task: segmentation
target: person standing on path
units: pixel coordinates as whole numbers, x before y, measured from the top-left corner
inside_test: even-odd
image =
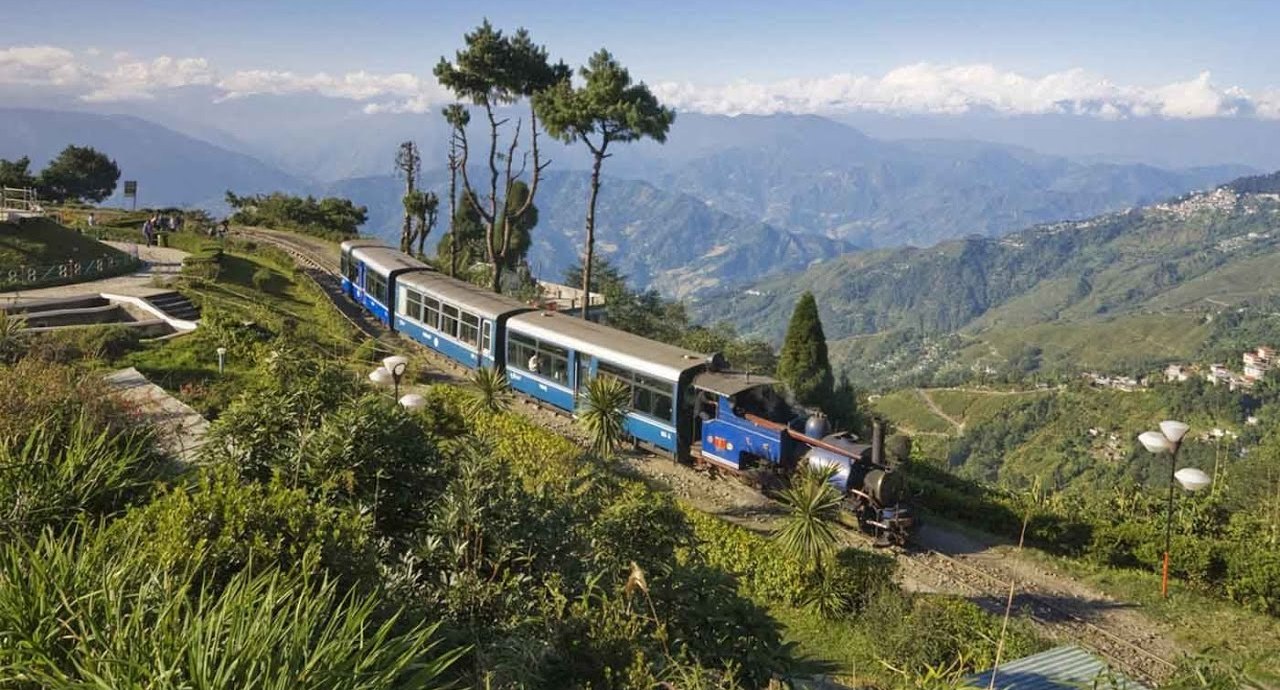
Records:
[[[144,220],[143,231],[144,238],[148,247],[152,246],[154,231],[154,227],[152,219]]]

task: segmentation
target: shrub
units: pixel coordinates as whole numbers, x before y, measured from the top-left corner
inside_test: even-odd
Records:
[[[205,470],[194,487],[172,489],[146,506],[130,512],[112,531],[123,546],[135,535],[146,535],[143,545],[133,546],[136,558],[177,573],[191,569],[212,584],[222,585],[250,566],[255,573],[272,568],[321,574],[325,572],[347,586],[373,578],[375,560],[370,535],[370,521],[356,512],[340,509],[313,499],[305,490],[288,488],[280,478],[264,484],[241,482],[228,467]]]
[[[63,540],[46,533],[34,542],[14,541],[0,545],[0,676],[22,687],[145,687],[161,689],[366,689],[396,687],[445,688],[445,674],[462,650],[438,650],[435,625],[380,617],[376,596],[344,596],[332,581],[272,570],[260,574],[238,573],[221,588],[208,587],[190,570],[171,571],[132,557],[146,536],[134,533],[124,547],[94,530],[85,528],[80,536]]]
[[[117,513],[159,475],[160,462],[151,450],[149,437],[145,434],[100,429],[88,415],[83,414],[74,421],[65,425],[55,418],[50,418],[30,429],[24,437],[6,439],[0,446],[0,504],[3,508],[0,531],[32,535],[47,526],[61,526],[84,515],[107,516]]]

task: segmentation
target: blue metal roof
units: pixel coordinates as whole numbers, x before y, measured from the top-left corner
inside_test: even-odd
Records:
[[[1097,690],[1149,690],[1143,686],[1110,670],[1104,662],[1080,647],[1071,645],[1056,648],[1007,663],[998,667],[995,686],[998,690],[1076,690],[1080,688],[1093,688]],[[978,688],[988,688],[991,684],[992,670],[969,678],[968,682]]]

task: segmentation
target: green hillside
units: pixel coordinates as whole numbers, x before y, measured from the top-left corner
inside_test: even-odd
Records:
[[[694,307],[701,313],[730,319],[744,331],[777,340],[798,294],[808,289],[816,295],[835,360],[861,384],[882,387],[943,383],[987,372],[1135,368],[1193,356],[1203,347],[1208,323],[1216,314],[1280,296],[1280,203],[1276,194],[1243,194],[1224,188],[1149,207],[1090,219],[1039,226],[1000,239],[972,238],[931,247],[854,253],[818,265],[801,274],[770,279],[745,292],[704,301]]]
[[[85,266],[98,259],[112,259],[116,265],[110,269],[93,275],[82,274],[85,279],[102,277],[132,270],[134,264],[126,254],[83,234],[45,218],[32,218],[0,223],[0,289],[28,288],[77,281],[49,268],[75,261]],[[9,280],[10,273],[21,269],[27,270],[36,269],[35,279],[31,280],[28,275],[15,275],[15,280]]]

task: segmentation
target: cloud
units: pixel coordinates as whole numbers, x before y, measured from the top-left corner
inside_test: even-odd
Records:
[[[365,112],[423,112],[450,99],[447,94],[435,81],[407,73],[379,74],[360,70],[338,75],[321,72],[307,74],[267,69],[242,70],[223,75],[205,58],[161,56],[148,60],[138,58],[126,51],[113,52],[108,59],[100,48],[85,49],[80,55],[54,45],[0,47],[0,86],[32,87],[57,90],[89,102],[107,102],[151,99],[168,90],[190,86],[209,86],[215,89],[215,100],[235,99],[254,95],[307,93],[365,103]]]
[[[17,46],[0,49],[0,84],[7,84],[25,86],[41,86],[68,87],[83,83],[86,77],[84,70],[76,61],[74,54],[67,50],[53,46],[41,45],[39,46]]]
[[[1117,84],[1104,77],[1075,68],[1034,78],[985,64],[951,65],[920,63],[897,68],[879,77],[847,73],[766,83],[743,81],[717,86],[696,86],[690,83],[666,82],[653,87],[662,100],[679,108],[714,114],[833,113],[865,111],[916,114],[962,114],[980,110],[1007,114],[1070,114],[1112,119],[1153,116],[1173,118],[1244,117],[1280,118],[1280,92],[1269,90],[1250,93],[1238,87],[1222,87],[1214,84],[1208,71],[1190,80],[1152,88]]]
[[[178,59],[162,56],[151,61],[131,61],[125,55],[111,71],[98,74],[98,87],[81,96],[83,100],[94,102],[151,99],[156,91],[187,86],[211,84],[215,78],[213,70],[204,58],[188,58]]]
[[[1078,68],[1032,77],[986,64],[948,65],[921,63],[899,67],[879,76],[844,73],[772,82],[739,81],[718,85],[696,85],[686,82],[663,82],[652,87],[663,101],[680,109],[717,114],[766,114],[782,112],[830,114],[864,111],[891,113],[960,114],[978,111],[1011,114],[1066,114],[1114,119],[1160,116],[1170,118],[1251,117],[1280,120],[1280,89],[1249,91],[1215,84],[1207,71],[1185,81],[1153,87],[1120,84]],[[180,87],[203,86],[211,88],[217,101],[261,95],[311,94],[361,103],[364,113],[424,113],[454,99],[433,78],[407,73],[378,74],[361,70],[339,74],[256,69],[222,73],[205,58],[161,56],[145,60],[122,50],[107,57],[108,51],[92,47],[79,53],[50,45],[0,47],[0,86],[56,90],[90,102],[145,100]]]

